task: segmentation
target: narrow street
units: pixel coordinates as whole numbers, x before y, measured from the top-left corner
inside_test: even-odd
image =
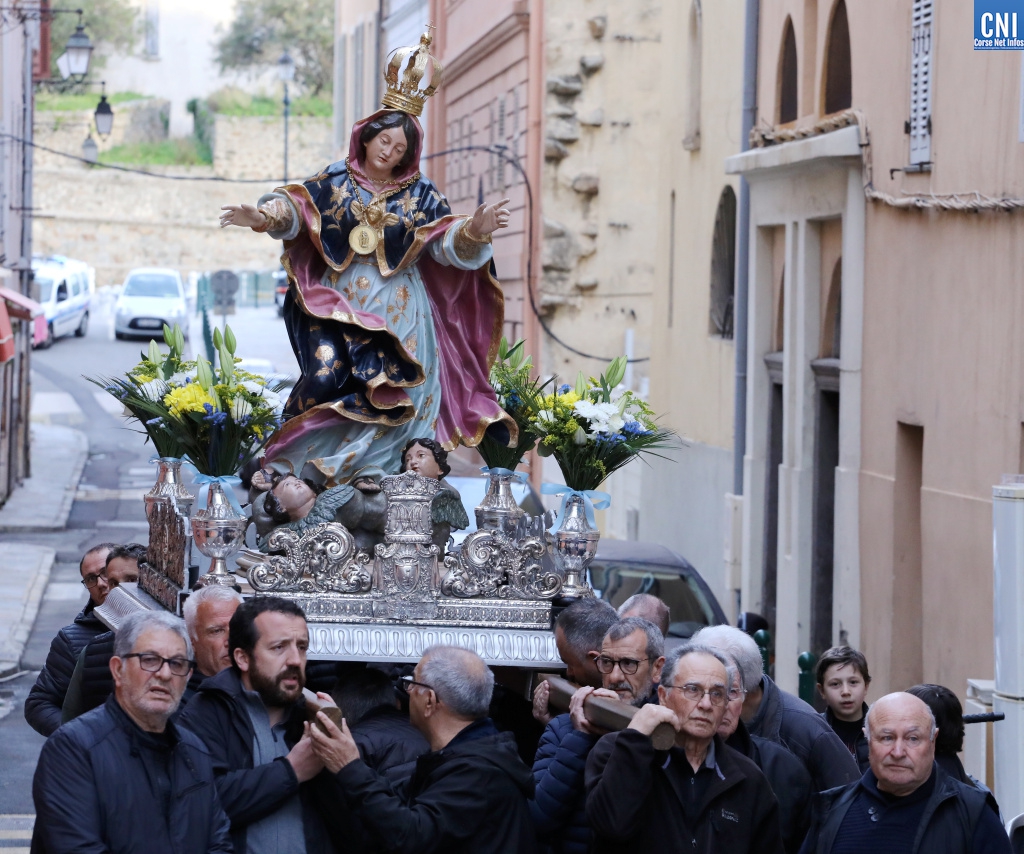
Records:
[[[95,299],[88,336],[59,338],[51,348],[32,353],[33,422],[67,426],[83,432],[88,440],[88,458],[65,530],[42,533],[0,533],[0,555],[5,543],[28,542],[56,550],[56,560],[21,662],[22,672],[0,683],[0,741],[4,746],[0,772],[0,853],[27,852],[33,809],[31,783],[39,751],[44,740],[24,720],[23,703],[45,661],[52,639],[60,628],[70,623],[88,599],[77,568],[82,552],[99,542],[147,542],[148,532],[142,496],[152,486],[155,470],[149,462],[153,450],[120,418],[121,407],[110,395],[84,378],[122,374],[136,363],[146,341],[115,341],[112,329],[111,300],[102,294]],[[239,340],[239,355],[271,360],[279,371],[290,374],[296,370],[287,337],[274,307],[244,308],[227,320]],[[200,321],[194,318],[191,344],[200,347]]]

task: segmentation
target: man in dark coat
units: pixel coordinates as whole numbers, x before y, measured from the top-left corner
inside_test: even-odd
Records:
[[[594,854],[617,852],[693,851],[697,854],[783,854],[777,802],[768,782],[753,762],[726,746],[716,732],[724,714],[729,682],[726,659],[712,648],[690,643],[674,650],[664,667],[658,693],[662,705],[644,705],[625,730],[604,736],[590,753],[586,768],[587,812],[594,834]],[[656,750],[649,735],[662,723],[670,723],[678,731],[677,745],[666,752]]]
[[[870,767],[858,782],[822,793],[815,798],[813,821],[801,854],[875,854],[879,852],[905,852],[909,854],[1011,854],[1011,845],[986,792],[949,777],[934,761],[937,730],[933,714],[921,699],[902,692],[886,695],[870,707],[866,720]]]
[[[411,723],[407,714],[400,709],[392,677],[379,669],[368,667],[342,677],[331,694],[343,714],[363,760],[371,769],[384,776],[395,786],[407,781],[413,774],[418,758],[431,750],[424,736]]]
[[[559,651],[566,650],[567,667],[578,661],[577,678],[584,680],[570,702],[570,711],[550,719],[541,738],[534,758],[533,773],[536,788],[530,807],[539,842],[554,854],[587,854],[591,837],[590,828],[586,818],[584,776],[587,757],[600,736],[591,726],[583,713],[583,703],[593,690],[601,688],[603,678],[595,663],[608,630],[619,621],[615,610],[603,600],[584,598],[575,601],[559,614],[555,626],[556,637],[561,636]],[[544,680],[534,693],[543,694],[546,711],[549,684]]]
[[[339,801],[361,820],[374,851],[419,854],[442,852],[449,854],[533,854],[537,847],[527,802],[534,789],[530,770],[520,761],[512,734],[499,733],[487,715],[494,684],[493,674],[476,653],[460,647],[436,646],[426,649],[412,676],[404,678],[410,698],[410,720],[430,743],[431,751],[419,759],[409,784],[396,792],[386,779],[370,770],[360,758],[359,751],[343,719],[340,730],[322,712],[317,716],[326,733],[314,725],[309,728],[315,751],[336,779]]]
[[[310,739],[303,735],[306,716],[303,694],[308,633],[304,612],[291,601],[262,595],[248,600],[236,609],[229,623],[229,642],[233,666],[205,680],[180,717],[181,723],[203,738],[211,753],[219,796],[231,823],[231,834],[236,853],[303,852],[314,854],[333,850],[314,802],[311,782],[322,773],[323,765],[313,751]]]
[[[209,752],[196,736],[170,722],[191,668],[191,650],[183,623],[168,613],[147,611],[130,615],[119,629],[115,656],[111,661],[116,693],[103,705],[57,731],[43,747],[32,786],[36,815],[31,851],[35,854],[61,854],[72,851],[146,852],[150,854],[201,854],[205,852],[231,852],[228,821],[217,796]]]
[[[25,701],[24,712],[27,722],[41,735],[50,736],[62,723],[61,711],[70,680],[80,653],[84,646],[97,635],[107,631],[107,627],[94,615],[93,610],[104,601],[109,589],[106,567],[107,555],[117,544],[104,543],[87,550],[80,563],[80,572],[83,584],[89,592],[89,601],[71,624],[62,628],[54,638],[44,666]]]
[[[800,760],[781,745],[750,734],[741,719],[744,694],[738,668],[730,672],[731,686],[724,716],[717,732],[727,745],[753,761],[766,777],[779,803],[780,826],[785,850],[791,854],[798,852],[806,835],[810,820],[811,799],[814,794],[810,775]]]
[[[817,792],[856,781],[861,776],[855,759],[821,716],[806,702],[782,690],[764,673],[760,650],[754,640],[743,631],[726,625],[702,628],[694,637],[694,641],[719,650],[736,663],[739,668],[745,694],[742,719],[751,734],[782,745],[803,762],[812,779],[813,791]]]

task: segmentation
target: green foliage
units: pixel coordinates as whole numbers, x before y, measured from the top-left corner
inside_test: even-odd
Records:
[[[488,467],[515,470],[525,454],[534,449],[539,436],[530,421],[537,413],[544,389],[551,381],[543,383],[531,378],[532,358],[525,354],[524,343],[521,339],[512,345],[503,337],[499,346],[498,357],[491,370],[490,382],[495,391],[499,403],[517,424],[519,432],[517,443],[511,447],[502,445],[485,434],[477,448]]]
[[[678,444],[678,437],[672,430],[658,427],[649,405],[630,391],[616,388],[625,376],[626,358],[621,356],[611,362],[599,379],[587,378],[580,372],[575,388],[566,384],[539,400],[536,414],[531,420],[531,427],[542,437],[537,449],[540,455],[554,457],[568,486],[576,490],[596,490],[610,474],[642,454],[665,458],[656,450],[672,448]]]
[[[197,151],[203,162],[212,163],[212,159],[214,128],[214,117],[207,100],[196,98],[187,102],[187,110],[194,115],[194,136]]]
[[[132,143],[113,147],[107,151],[100,153],[99,158],[100,163],[110,163],[151,166],[158,165],[203,165],[213,163],[210,149],[205,147],[194,137],[178,139],[169,139],[152,142]]]
[[[207,99],[208,109],[213,113],[235,116],[277,116],[282,114],[283,106],[281,98],[275,98],[264,95],[252,95],[236,87],[228,86],[215,91]],[[333,104],[329,98],[310,95],[291,99],[290,112],[291,116],[311,116],[330,117],[333,112]]]
[[[295,81],[315,96],[331,88],[333,70],[334,0],[238,0],[235,9],[235,18],[215,43],[216,59],[222,70],[253,70],[262,71],[275,68],[279,58],[286,48],[296,64]]]
[[[151,341],[140,362],[123,377],[89,379],[124,404],[127,417],[138,422],[161,456],[188,459],[200,473],[217,476],[233,474],[258,455],[280,425],[284,401],[263,378],[236,368],[234,335],[227,328],[224,335],[216,334],[221,366],[217,370],[201,355],[194,361],[184,361],[184,336],[178,325],[171,329],[165,325],[163,338],[169,349],[165,355],[156,341]]]
[[[108,57],[114,55],[126,55],[131,53],[141,33],[138,8],[128,0],[77,0],[76,4],[58,4],[65,7],[80,8],[83,12],[82,22],[94,48],[90,68],[90,78],[96,79],[96,73],[104,68]],[[75,31],[79,16],[72,14],[56,14],[53,19],[50,31],[51,53],[51,78],[60,79],[55,61],[65,52],[66,42]]]
[[[56,92],[40,91],[35,94],[35,107],[37,111],[51,111],[55,112],[72,111],[95,111],[100,99],[99,95],[93,90],[86,92]],[[106,96],[110,104],[114,105],[127,102],[140,100],[152,97],[133,92],[122,92]]]

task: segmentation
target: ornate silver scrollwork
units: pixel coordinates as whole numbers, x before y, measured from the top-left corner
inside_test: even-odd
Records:
[[[353,537],[347,529],[336,523],[325,523],[313,527],[300,534],[284,528],[278,529],[270,535],[268,546],[273,552],[283,551],[284,555],[272,554],[267,559],[252,566],[248,573],[250,585],[260,592],[343,593],[365,593],[370,590],[373,575],[370,558],[367,554],[356,551]]]
[[[545,569],[541,562],[545,547],[544,541],[536,537],[517,541],[496,530],[479,530],[466,538],[458,555],[450,555],[445,558],[444,565],[446,570],[441,583],[441,593],[460,598],[471,598],[495,596],[499,598],[532,600],[553,598],[561,590],[562,580],[559,573]]]

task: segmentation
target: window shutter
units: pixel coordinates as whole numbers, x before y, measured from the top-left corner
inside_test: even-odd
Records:
[[[910,164],[916,164],[931,162],[931,122],[932,102],[933,0],[913,0],[912,39],[910,142]]]

